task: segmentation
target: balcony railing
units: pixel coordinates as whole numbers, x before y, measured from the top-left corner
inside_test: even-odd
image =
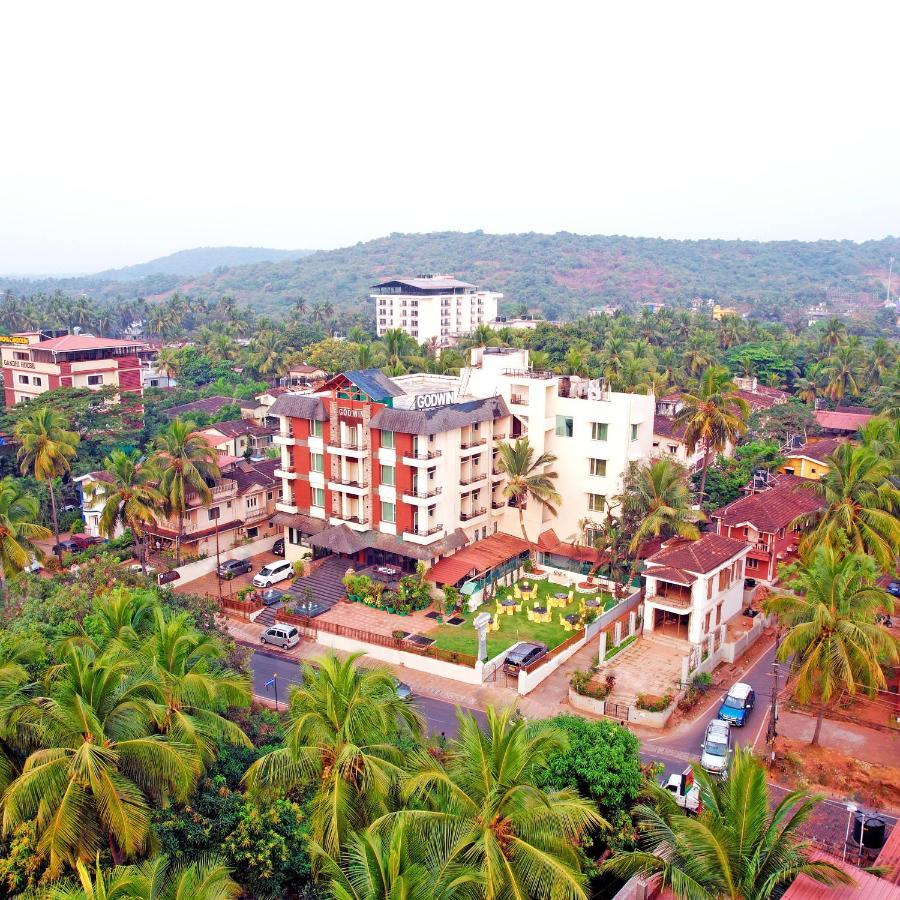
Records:
[[[461,512],[460,516],[461,520],[466,521],[477,517],[486,514],[487,509],[483,507],[482,508],[466,511]]]
[[[357,516],[347,516],[339,512],[332,514],[332,518],[340,519],[342,521],[362,525],[368,524],[369,518]]]
[[[424,530],[416,527],[412,533],[421,537],[427,537],[442,531],[444,527],[443,525],[434,525]]]
[[[465,486],[484,480],[486,477],[486,473],[475,473],[468,476],[460,476],[460,485]]]
[[[429,460],[439,458],[442,454],[442,450],[431,450],[429,451],[413,451],[402,454],[406,458],[410,458],[420,460]]]
[[[518,394],[511,394],[510,399],[510,403],[517,405],[527,405],[527,400],[524,395]]]
[[[520,369],[511,368],[503,370],[502,374],[508,377],[547,380],[559,377],[556,373],[542,370]]]
[[[411,496],[420,499],[427,499],[439,495],[442,491],[442,487],[437,486],[427,489],[416,489],[415,487],[410,491],[405,493],[407,496]]]
[[[339,484],[339,485],[363,489],[369,487],[369,481],[353,479],[343,476],[338,476],[329,479],[331,483]]]
[[[753,544],[754,549],[761,551],[767,552],[771,549],[767,541],[758,541]]]
[[[332,449],[345,449],[359,451],[365,451],[369,449],[367,441],[357,442],[344,442],[329,440],[328,447]]]
[[[507,499],[500,499],[498,500],[492,500],[491,505],[492,509],[500,509],[504,508],[507,504]]]
[[[480,438],[474,438],[467,441],[462,441],[460,445],[461,449],[468,449],[484,445],[488,442],[486,438],[478,437]]]
[[[647,598],[649,602],[666,606],[680,610],[686,610],[691,608],[692,602],[691,597],[658,595],[654,595]]]

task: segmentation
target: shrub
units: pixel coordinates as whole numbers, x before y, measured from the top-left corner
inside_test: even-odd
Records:
[[[619,645],[608,650],[605,655],[604,660],[606,661],[612,658],[630,644],[636,640],[637,635],[631,635],[620,642]]]
[[[603,681],[599,685],[591,682],[597,672],[597,664],[585,671],[577,671],[570,677],[570,685],[578,694],[598,700],[604,700],[608,697],[615,685],[615,677],[614,673],[608,673]]]
[[[670,692],[661,696],[649,694],[639,694],[636,700],[636,708],[650,712],[663,712],[671,706],[673,700],[673,696]]]

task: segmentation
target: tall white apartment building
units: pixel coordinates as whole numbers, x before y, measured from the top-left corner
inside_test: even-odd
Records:
[[[551,528],[563,542],[579,535],[582,520],[598,522],[606,516],[606,500],[622,492],[626,472],[631,462],[646,464],[650,458],[654,426],[655,396],[612,392],[600,381],[531,369],[527,350],[511,348],[473,348],[470,367],[460,372],[464,391],[474,396],[502,396],[512,416],[511,437],[526,433],[536,457],[547,451],[558,458],[549,468],[557,472],[556,486],[563,500],[553,518],[541,504],[529,504],[524,514],[529,540],[536,541],[541,532]],[[502,530],[515,534],[519,531],[518,511],[507,507]]]
[[[425,275],[412,278],[394,278],[373,286],[371,297],[375,301],[377,333],[379,337],[391,329],[400,329],[421,343],[433,341],[441,347],[450,344],[455,337],[471,333],[479,324],[495,320],[501,293],[479,290],[476,286],[456,279],[448,275]]]

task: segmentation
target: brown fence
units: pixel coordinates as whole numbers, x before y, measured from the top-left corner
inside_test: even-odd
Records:
[[[386,635],[336,623],[314,619],[286,612],[282,609],[278,609],[275,614],[275,620],[301,628],[312,637],[316,631],[326,632],[357,641],[400,650],[452,663],[474,668],[477,658],[473,655],[449,651],[431,646],[421,647],[409,642]]]
[[[520,671],[530,672],[542,666],[573,645],[584,639],[586,631],[582,628],[575,632],[563,642],[543,656],[528,665],[521,667]]]
[[[242,601],[226,598],[221,598],[215,597],[216,600],[222,612],[227,615],[248,620],[251,614],[258,612],[264,608],[264,604],[260,601]]]

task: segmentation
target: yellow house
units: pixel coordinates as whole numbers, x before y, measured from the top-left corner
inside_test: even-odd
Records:
[[[740,315],[737,309],[729,307],[723,307],[718,304],[714,304],[712,312],[712,319],[715,321],[719,321],[729,315]]]
[[[809,480],[819,480],[829,473],[830,467],[826,458],[833,453],[844,440],[839,438],[827,438],[808,442],[804,447],[784,452],[784,461],[777,471],[783,474],[794,475]]]

